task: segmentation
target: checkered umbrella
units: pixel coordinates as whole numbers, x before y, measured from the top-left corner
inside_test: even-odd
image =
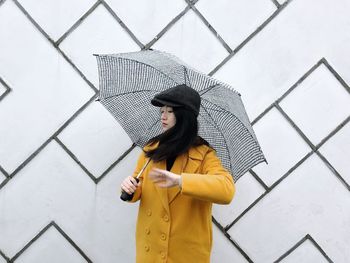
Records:
[[[236,181],[252,167],[265,160],[247,115],[239,93],[235,91],[229,86],[192,68],[181,61],[176,57],[167,53],[152,50],[109,55],[96,55],[98,65],[100,90],[98,99],[123,127],[133,142],[142,148],[148,140],[162,132],[160,121],[159,108],[153,106],[150,102],[154,95],[168,88],[181,84],[185,84],[198,91],[201,97],[201,106],[198,118],[199,126],[199,135],[208,141],[216,151],[224,167],[230,171]]]

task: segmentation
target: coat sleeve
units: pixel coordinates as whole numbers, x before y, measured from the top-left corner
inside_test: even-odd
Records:
[[[145,163],[145,155],[143,151],[138,158],[137,164],[132,176],[135,177],[137,176],[140,171],[143,167]],[[140,185],[136,190],[134,193],[134,194],[133,198],[129,201],[127,202],[132,202],[132,203],[137,201],[140,199],[142,191],[143,176],[142,174],[139,178],[141,183],[140,184]]]
[[[210,149],[206,154],[203,160],[202,167],[202,174],[196,174],[182,173],[182,185],[181,194],[187,195],[203,200],[219,204],[226,204],[230,203],[233,198],[235,191],[235,186],[233,181],[232,176],[222,165],[220,160],[213,149]]]

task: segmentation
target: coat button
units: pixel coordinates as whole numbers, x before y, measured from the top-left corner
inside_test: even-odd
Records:
[[[150,216],[152,215],[152,213],[151,209],[148,209],[147,211],[147,215]]]
[[[161,234],[161,238],[162,240],[166,240],[166,236],[163,232],[163,234]]]
[[[166,257],[166,256],[165,252],[161,252],[161,254],[160,254],[162,259],[165,259]]]
[[[150,233],[150,228],[146,227],[148,228],[145,228],[145,231],[148,236]]]
[[[168,223],[169,219],[168,215],[164,215],[164,216],[163,218],[166,223],[167,221]]]
[[[149,245],[145,245],[144,247],[146,252],[148,252],[150,249]]]

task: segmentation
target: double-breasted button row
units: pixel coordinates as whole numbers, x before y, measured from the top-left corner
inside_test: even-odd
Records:
[[[167,222],[169,221],[169,216],[168,215],[164,215],[163,218],[164,221]]]
[[[161,240],[166,240],[166,234],[162,233],[161,236]]]
[[[148,252],[150,250],[150,246],[146,244],[144,247],[146,252]]]
[[[165,252],[161,252],[160,255],[162,259],[165,259],[166,257],[166,253]]]

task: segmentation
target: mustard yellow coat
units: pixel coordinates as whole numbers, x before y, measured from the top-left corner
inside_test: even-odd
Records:
[[[166,170],[166,161],[156,163],[150,162],[141,176],[141,186],[137,189],[131,202],[140,201],[136,231],[136,263],[166,262],[171,263],[185,263],[194,262],[203,263],[210,262],[210,255],[212,244],[212,203],[227,204],[231,202],[235,191],[235,187],[230,173],[223,167],[214,150],[207,146],[201,145],[190,149],[187,153],[178,156],[173,165],[171,172],[181,175],[182,179],[182,187],[162,188],[156,187],[147,175],[152,167]],[[133,175],[136,176],[148,160],[142,152]],[[156,143],[154,146],[147,146],[143,149],[148,150],[158,146]]]

